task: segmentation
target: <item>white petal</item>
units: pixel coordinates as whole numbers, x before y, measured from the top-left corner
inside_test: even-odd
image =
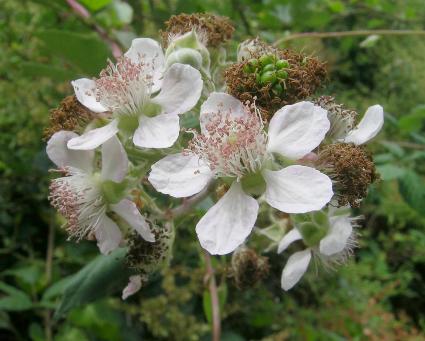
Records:
[[[246,238],[251,232],[257,218],[258,204],[256,200],[244,193],[240,184],[235,181],[225,195],[213,206],[208,211],[201,219],[196,226],[196,230],[201,246],[213,255],[217,254],[222,255],[230,253],[243,243]]]
[[[148,179],[157,191],[176,197],[187,197],[199,192],[205,187],[212,177],[209,167],[197,156],[193,154],[187,155],[181,153],[169,155],[152,165],[151,172]]]
[[[116,249],[119,245],[122,239],[122,234],[116,223],[107,216],[105,214],[101,223],[99,223],[95,231],[95,236],[97,240],[97,244],[99,249],[102,254],[108,254],[112,251]]]
[[[292,255],[288,260],[282,273],[281,282],[282,289],[286,291],[290,289],[299,281],[306,271],[308,267],[309,263],[311,259],[311,253],[309,249],[297,252]]]
[[[172,146],[177,139],[179,135],[180,128],[178,115],[163,114],[152,117],[149,117],[142,115],[139,120],[139,126],[134,133],[133,138],[133,142],[136,146],[146,148],[167,148]]]
[[[74,89],[75,94],[79,102],[83,105],[89,109],[94,112],[99,113],[107,111],[108,110],[99,103],[96,99],[95,91],[96,87],[95,81],[86,78],[82,78],[71,82]]]
[[[154,85],[152,90],[155,92],[160,89],[161,83],[162,72],[163,72],[165,60],[163,52],[161,47],[158,42],[152,39],[148,38],[138,38],[133,40],[130,49],[125,53],[125,57],[130,58],[133,62],[137,64],[142,61],[146,65],[153,71],[153,81]]]
[[[332,187],[332,183],[328,176],[312,168],[298,165],[294,165],[285,168],[279,171],[273,171],[265,170],[263,174],[267,185],[265,194],[267,202],[273,207],[283,212],[290,213],[304,213],[320,209],[330,201],[333,195]]]
[[[81,151],[71,150],[67,148],[67,143],[69,140],[79,136],[75,133],[70,131],[59,131],[54,134],[49,140],[47,144],[46,151],[49,158],[60,168],[67,166],[70,166],[81,169],[87,172],[87,173],[91,173],[93,168],[94,151]]]
[[[200,121],[201,131],[204,135],[206,132],[206,126],[210,121],[213,116],[220,113],[224,115],[230,114],[231,117],[237,118],[242,117],[247,115],[244,109],[243,105],[239,100],[228,94],[219,92],[214,92],[209,95],[207,100],[202,104],[200,111]]]
[[[118,120],[113,120],[108,124],[102,127],[91,130],[78,137],[74,138],[69,141],[67,145],[69,149],[80,150],[92,150],[96,148],[108,140],[113,136],[119,131],[118,126]]]
[[[119,139],[115,136],[113,136],[102,145],[102,169],[101,173],[102,179],[111,180],[115,182],[121,182],[124,178],[128,170],[128,158],[126,153]]]
[[[120,216],[135,230],[139,233],[142,238],[149,242],[154,242],[155,238],[153,234],[150,230],[149,224],[147,223],[145,219],[140,213],[135,203],[127,199],[122,199],[119,203],[111,205],[110,206],[111,209]]]
[[[275,152],[294,160],[301,158],[318,146],[325,136],[330,127],[330,123],[328,119],[326,110],[310,102],[303,101],[292,105],[285,106],[274,114],[270,122],[268,132],[269,139],[267,149],[271,152]]]
[[[123,289],[122,296],[122,300],[125,300],[130,296],[136,293],[141,289],[142,285],[141,279],[142,279],[140,275],[136,275],[134,276],[130,276],[129,278],[129,282],[125,288]]]
[[[297,228],[294,228],[286,234],[285,235],[281,240],[279,243],[277,252],[280,253],[287,249],[287,247],[295,241],[302,239],[302,237],[300,233]]]
[[[368,108],[364,116],[360,122],[354,130],[350,131],[346,138],[344,140],[345,143],[353,143],[357,145],[363,144],[375,137],[381,129],[384,123],[384,114],[383,107],[379,105],[375,105]]]
[[[162,113],[175,114],[182,114],[192,109],[197,103],[200,97],[203,86],[203,82],[200,72],[194,68],[188,65],[178,64],[173,64],[165,73],[160,93],[156,97],[152,99],[153,102],[159,104],[162,108]]]
[[[319,250],[323,254],[329,256],[337,253],[343,251],[347,244],[347,241],[351,235],[353,230],[350,220],[348,216],[339,216],[335,217],[330,217],[330,229],[328,233],[320,242]]]

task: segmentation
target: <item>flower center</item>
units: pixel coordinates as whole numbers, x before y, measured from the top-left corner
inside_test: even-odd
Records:
[[[220,111],[216,113],[208,114],[209,120],[205,127],[206,131],[202,134],[194,132],[194,137],[190,143],[187,152],[196,154],[208,164],[210,168],[215,174],[216,177],[235,177],[239,179],[248,174],[253,174],[258,172],[267,158],[266,147],[267,137],[263,129],[263,124],[254,105],[245,105],[245,115],[241,117],[236,117],[230,112],[224,112]]]
[[[96,84],[96,100],[112,112],[120,114],[137,114],[150,96],[152,84],[153,64],[144,62],[142,56],[140,63],[135,63],[130,59],[126,57],[121,57],[115,65],[110,61],[106,69],[102,70],[99,79],[95,80]]]
[[[67,219],[67,224],[66,228],[71,238],[75,238],[79,240],[86,238],[90,233],[94,231],[100,222],[100,220],[106,209],[101,193],[95,181],[89,176],[77,170],[69,167],[61,170],[66,176],[52,180],[49,189],[50,191],[49,200],[52,206],[62,215]]]

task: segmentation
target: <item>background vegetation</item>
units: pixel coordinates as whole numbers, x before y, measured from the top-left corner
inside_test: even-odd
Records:
[[[134,36],[159,37],[158,31],[169,16],[183,12],[210,12],[231,17],[236,27],[236,41],[255,35],[272,42],[296,32],[319,32],[388,29],[424,30],[425,6],[423,0],[228,0],[80,0],[90,13],[84,19],[72,11],[66,1],[30,0],[1,0],[0,5],[0,335],[1,340],[61,340],[208,340],[210,336],[208,298],[203,280],[205,271],[193,228],[183,219],[177,222],[178,238],[170,268],[157,274],[139,294],[124,302],[114,290],[113,279],[102,273],[96,246],[90,242],[70,243],[60,228],[62,222],[48,205],[47,197],[49,164],[42,139],[43,129],[47,125],[49,109],[56,107],[61,99],[72,92],[69,81],[80,76],[95,76],[112,54],[106,36],[125,49]],[[271,275],[256,288],[241,291],[219,278],[223,312],[223,340],[424,340],[425,302],[425,134],[425,37],[420,35],[390,36],[350,36],[342,38],[304,38],[289,40],[284,45],[316,54],[329,63],[330,81],[324,92],[362,113],[370,104],[381,103],[386,111],[385,130],[372,146],[382,179],[372,189],[359,211],[365,218],[361,234],[361,245],[353,262],[335,272],[315,274],[312,270],[294,290],[284,293],[280,288],[280,273],[285,260],[270,253]],[[63,315],[53,316],[73,275],[90,263],[81,276],[94,276],[103,281],[105,290],[97,293],[99,299],[89,304],[84,297],[68,297],[67,306],[61,305]],[[225,267],[226,259],[215,259],[215,267]]]

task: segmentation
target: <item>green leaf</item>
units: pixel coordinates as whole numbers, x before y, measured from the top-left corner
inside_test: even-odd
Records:
[[[73,279],[73,276],[69,276],[62,279],[55,283],[45,290],[42,297],[42,301],[47,301],[60,295],[62,295],[69,284]]]
[[[111,3],[112,0],[81,0],[79,1],[89,9],[93,11],[96,11],[106,6]]]
[[[78,306],[94,301],[98,299],[117,292],[123,289],[126,284],[131,273],[125,264],[125,257],[127,250],[123,247],[106,256],[102,255],[97,257],[73,276],[65,290],[61,303],[55,313],[55,319],[61,317],[71,309]]]
[[[4,311],[0,311],[0,329],[13,329],[13,325],[11,323],[9,315]]]
[[[29,335],[32,341],[41,341],[45,340],[45,335],[43,330],[40,324],[36,323],[31,323],[30,327],[29,328]]]
[[[211,325],[212,322],[212,304],[211,295],[209,290],[205,290],[203,294],[203,307],[205,316],[207,320]],[[224,283],[218,287],[217,290],[219,302],[219,306],[220,314],[222,314],[225,304],[227,300],[227,285]]]
[[[387,164],[383,165],[376,166],[382,180],[386,181],[400,178],[401,177],[405,174],[406,170],[406,169],[399,167],[395,165]]]
[[[402,158],[405,154],[405,153],[404,149],[397,144],[398,143],[387,141],[383,141],[379,143],[384,146],[390,153],[400,158]]]
[[[419,175],[413,171],[407,171],[403,177],[399,179],[399,189],[402,196],[406,202],[410,206],[421,214],[425,216],[425,183],[423,178]]]
[[[399,123],[400,130],[406,133],[415,132],[416,132],[420,131],[424,124],[425,120],[425,105],[420,105],[416,107],[408,114],[400,118]]]
[[[73,66],[79,71],[88,75],[96,75],[105,65],[107,60],[110,56],[110,51],[107,45],[99,39],[97,35],[91,34],[84,34],[67,31],[53,30],[45,30],[37,32],[37,35],[43,42],[47,51],[52,55],[62,58]]]
[[[47,77],[53,80],[60,81],[66,81],[76,77],[77,73],[63,68],[59,68],[44,64],[32,62],[24,62],[20,65],[23,75],[27,77],[31,77],[36,79],[39,77]]]
[[[30,298],[26,293],[11,286],[3,282],[0,282],[0,290],[9,295],[1,298],[0,299],[0,310],[11,311],[21,311],[30,309],[32,306],[32,302]]]

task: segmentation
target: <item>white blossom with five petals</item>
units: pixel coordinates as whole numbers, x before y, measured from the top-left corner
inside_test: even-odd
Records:
[[[187,197],[202,191],[213,178],[222,177],[232,179],[232,184],[226,194],[201,218],[196,227],[196,231],[202,247],[212,254],[226,254],[231,252],[243,243],[254,227],[259,207],[258,202],[244,190],[243,184],[251,178],[263,180],[265,187],[265,200],[273,207],[286,213],[302,213],[320,209],[329,202],[333,194],[331,180],[324,174],[313,168],[300,165],[291,165],[279,170],[269,169],[276,152],[287,159],[296,160],[301,158],[319,145],[329,128],[330,124],[325,110],[309,102],[302,102],[284,107],[277,111],[270,122],[267,135],[264,129],[262,121],[253,105],[243,105],[239,100],[225,93],[212,93],[202,106],[200,116],[201,134],[196,134],[190,145],[190,149],[178,154],[169,155],[153,165],[149,178],[150,183],[160,192],[175,197]]]
[[[115,65],[110,62],[109,66],[101,72],[100,77],[94,80],[85,78],[79,79],[72,82],[77,100],[86,107],[96,113],[112,112],[114,118],[108,124],[100,128],[93,129],[80,136],[71,139],[68,143],[68,148],[76,150],[91,150],[96,148],[116,134],[121,128],[129,130],[135,145],[139,147],[150,148],[166,148],[172,146],[178,137],[180,128],[179,121],[179,115],[189,111],[195,106],[200,97],[203,86],[203,82],[199,71],[190,66],[177,63],[166,68],[163,50],[156,41],[146,38],[138,38],[133,40],[130,48],[125,54]]]
[[[281,283],[282,288],[286,291],[291,289],[301,278],[307,270],[310,262],[313,255],[317,257],[326,266],[332,267],[333,264],[340,264],[345,262],[348,257],[352,255],[353,249],[357,244],[353,227],[357,227],[356,218],[351,218],[348,213],[337,213],[338,210],[345,210],[343,209],[329,209],[328,216],[329,228],[325,236],[319,241],[318,245],[307,248],[305,250],[296,252],[290,256],[282,272]],[[293,242],[304,239],[302,235],[297,227],[295,227],[285,235],[281,240],[278,246],[278,253],[283,253]]]
[[[113,136],[103,143],[101,149],[101,171],[97,170],[95,166],[95,155],[94,151],[69,150],[66,144],[72,139],[78,137],[76,133],[68,131],[59,131],[50,138],[46,147],[47,155],[65,176],[52,180],[50,188],[50,194],[49,198],[52,204],[67,220],[67,230],[72,238],[79,240],[95,235],[100,251],[104,254],[108,254],[119,246],[122,240],[122,234],[117,224],[107,215],[113,211],[125,221],[147,241],[154,242],[155,238],[148,224],[135,205],[131,200],[124,198],[115,203],[109,203],[104,194],[102,184],[108,181],[119,183],[123,181],[126,175],[128,167],[128,161],[126,153],[117,137]]]

